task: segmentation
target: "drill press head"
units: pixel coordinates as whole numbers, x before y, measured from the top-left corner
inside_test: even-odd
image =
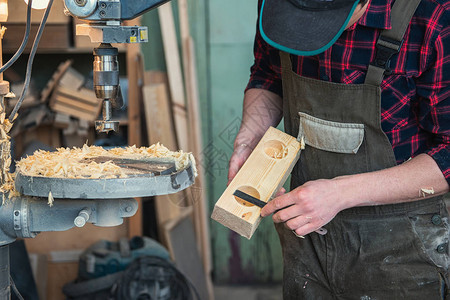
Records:
[[[94,57],[93,70],[94,88],[97,98],[103,100],[102,119],[95,122],[96,131],[101,132],[118,131],[119,121],[112,121],[112,108],[121,108],[123,104],[122,96],[120,91],[119,80],[119,71],[117,55],[118,55],[118,49],[111,46],[110,44],[103,43],[93,51]]]
[[[147,27],[143,26],[123,26],[121,21],[133,19],[142,14],[161,5],[169,0],[82,0],[64,0],[66,12],[74,17],[88,23],[86,24],[78,24],[76,28],[76,34],[88,36],[93,43],[102,43],[99,47],[94,49],[94,87],[97,98],[103,101],[103,119],[96,121],[96,130],[99,132],[108,132],[112,130],[117,131],[119,122],[111,120],[111,108],[121,108],[122,102],[119,84],[119,78],[117,56],[118,52],[116,48],[111,47],[110,43],[140,43],[148,41],[147,31]]]

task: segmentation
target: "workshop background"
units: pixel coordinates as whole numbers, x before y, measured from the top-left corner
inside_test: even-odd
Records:
[[[198,201],[206,202],[205,223],[194,221],[199,212],[179,204],[174,197],[141,200],[140,217],[134,217],[117,227],[102,228],[91,225],[62,232],[43,232],[33,239],[24,239],[36,281],[40,299],[63,299],[62,287],[77,277],[79,256],[87,247],[100,240],[118,241],[122,237],[130,238],[137,233],[154,238],[166,245],[163,229],[158,227],[187,215],[192,216],[195,227],[192,244],[200,248],[198,256],[187,267],[210,260],[210,276],[197,269],[192,276],[206,277],[190,279],[201,284],[200,293],[212,295],[211,280],[215,285],[216,299],[228,299],[234,295],[239,298],[277,299],[280,293],[279,285],[282,274],[281,251],[276,233],[270,218],[263,221],[250,241],[242,237],[209,218],[214,204],[226,188],[228,161],[233,151],[233,142],[239,128],[241,119],[243,92],[249,77],[249,69],[253,61],[252,52],[257,13],[257,1],[187,0],[189,32],[192,42],[193,56],[185,56],[182,29],[187,16],[181,16],[178,0],[171,1],[172,12],[153,10],[128,23],[149,26],[149,42],[141,45],[119,46],[119,63],[122,91],[128,104],[134,103],[132,118],[126,109],[112,112],[120,121],[120,133],[108,135],[95,133],[92,124],[99,114],[101,108],[88,87],[92,80],[92,48],[96,46],[85,37],[74,35],[74,28],[80,21],[63,15],[63,0],[55,0],[50,16],[33,65],[33,74],[30,90],[21,109],[20,116],[12,133],[14,159],[31,154],[37,149],[51,150],[57,147],[81,147],[84,143],[108,146],[118,146],[137,143],[142,146],[150,145],[150,131],[158,131],[167,141],[167,134],[183,139],[179,133],[168,132],[168,128],[159,128],[165,121],[151,119],[152,111],[144,103],[152,92],[161,96],[159,88],[163,84],[163,95],[172,96],[190,92],[184,73],[184,86],[171,86],[171,70],[179,71],[173,63],[186,72],[186,59],[195,65],[193,73],[198,90],[198,119],[189,115],[198,124],[203,142],[196,158],[204,177],[202,184],[189,190],[194,206],[198,208]],[[7,29],[3,39],[3,61],[7,61],[18,48],[25,28],[26,6],[23,0],[8,0],[9,12],[8,21],[4,25]],[[19,95],[22,89],[28,55],[23,56],[3,75],[11,83],[12,91]],[[33,11],[32,37],[36,31],[43,11]],[[170,40],[171,20],[166,16],[173,13],[177,44]],[[155,203],[162,200],[170,201],[170,205],[162,210]],[[253,286],[249,289],[229,289],[229,285]],[[74,102],[80,100],[85,104],[78,109],[73,109]],[[173,118],[185,117],[174,107]],[[209,237],[208,243],[198,238],[198,232]],[[28,54],[33,39],[31,37],[26,52]],[[153,109],[153,114],[161,112],[161,107]],[[179,147],[171,150],[192,150]],[[188,261],[193,256],[186,255]]]
[[[148,26],[148,44],[119,46],[119,63],[122,90],[129,108],[114,113],[114,119],[120,119],[120,132],[116,134],[96,134],[92,124],[101,110],[99,103],[88,87],[92,82],[92,48],[98,45],[90,43],[87,37],[76,36],[73,31],[78,21],[63,14],[63,0],[55,1],[34,62],[31,86],[11,135],[13,156],[16,160],[38,149],[50,150],[59,147],[81,146],[87,141],[88,145],[119,146],[134,144],[144,146],[159,141],[175,150],[192,150],[176,146],[175,138],[180,141],[202,137],[201,148],[195,151],[198,167],[201,172],[200,183],[174,196],[142,199],[138,214],[117,227],[103,228],[90,225],[61,232],[42,232],[33,239],[24,239],[40,299],[65,299],[61,288],[78,277],[78,261],[84,249],[101,240],[118,241],[138,234],[154,238],[170,249],[171,255],[175,253],[177,266],[184,268],[204,299],[230,299],[262,300],[281,299],[282,260],[279,242],[271,218],[264,219],[250,241],[209,218],[214,205],[226,188],[228,164],[233,148],[233,143],[241,122],[243,93],[249,77],[249,69],[253,62],[253,44],[257,15],[257,0],[187,0],[187,16],[180,12],[180,0],[170,1],[171,10],[153,10],[130,22]],[[8,0],[9,15],[3,40],[3,61],[7,61],[19,47],[25,27],[26,6],[23,0]],[[17,96],[21,94],[28,55],[24,55],[3,75]],[[180,102],[173,105],[167,101],[178,101],[195,89],[199,106],[188,107],[188,116]],[[170,123],[172,116],[176,121],[189,119],[191,130],[197,126],[201,130],[189,132]],[[40,20],[39,13],[33,11],[32,35],[36,31]],[[193,44],[185,43],[186,28]],[[73,110],[74,103],[81,100],[84,104]],[[257,111],[255,118],[264,117],[263,110]],[[186,205],[185,197],[192,204]],[[14,106],[14,98],[8,106]],[[174,32],[177,40],[171,39]]]
[[[257,15],[257,0],[248,1],[232,0],[227,1],[211,0],[190,0],[188,4],[189,8],[191,31],[195,42],[197,58],[199,90],[201,105],[202,128],[204,148],[199,162],[205,173],[207,182],[209,213],[226,187],[228,167],[228,161],[232,153],[234,139],[241,123],[243,92],[249,78],[249,69],[253,62],[253,44]],[[281,250],[276,232],[270,218],[263,221],[250,241],[229,230],[213,220],[209,220],[210,227],[214,282],[221,284],[263,284],[280,282],[282,275]],[[142,23],[149,26],[149,42],[142,47],[145,59],[145,65],[147,70],[165,70],[157,12],[152,11],[144,15]]]

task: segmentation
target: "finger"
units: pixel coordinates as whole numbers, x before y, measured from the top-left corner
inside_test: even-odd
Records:
[[[304,236],[311,233],[311,232],[320,231],[322,232],[321,227],[317,226],[317,224],[309,223],[305,224],[305,225],[294,230],[297,235]]]
[[[291,219],[295,218],[301,215],[300,209],[299,206],[293,205],[289,206],[289,207],[282,209],[278,211],[273,214],[272,218],[275,223],[281,223],[286,222]],[[300,226],[295,227],[296,228]]]
[[[228,184],[233,180],[242,165],[235,157],[232,157],[230,161],[228,173]]]
[[[230,159],[229,166],[228,177],[228,181],[227,186],[233,180],[236,175],[251,153],[251,149],[248,147],[238,147],[235,151]]]
[[[291,219],[284,223],[285,227],[291,230],[295,230],[303,226],[304,226],[310,222],[311,221],[303,216],[298,216],[296,217]]]
[[[283,187],[276,193],[275,197],[279,197],[285,194],[286,192],[286,191]]]
[[[286,207],[290,206],[295,203],[295,199],[293,195],[290,193],[288,193],[276,198],[269,202],[264,207],[261,211],[261,216],[264,217],[269,215],[273,213],[278,210],[280,210]]]

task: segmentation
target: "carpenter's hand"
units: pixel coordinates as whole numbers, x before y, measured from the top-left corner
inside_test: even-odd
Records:
[[[251,147],[245,144],[241,144],[236,146],[234,151],[230,159],[229,166],[228,177],[228,181],[227,186],[231,182],[238,172],[239,170],[250,155],[253,150]]]
[[[302,236],[306,235],[314,231],[318,230],[334,218],[338,212],[345,208],[339,196],[339,192],[333,180],[318,180],[308,182],[288,193],[277,197],[271,201],[262,209],[261,214],[264,217],[274,213],[273,217],[274,223],[283,223],[289,229],[294,231],[297,235]]]

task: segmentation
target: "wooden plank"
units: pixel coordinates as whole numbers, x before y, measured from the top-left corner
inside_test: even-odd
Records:
[[[63,74],[60,79],[59,81],[59,85],[63,87],[65,87],[71,90],[77,90],[81,88],[85,81],[85,80],[84,76],[71,67],[69,67]],[[93,95],[94,93],[94,97],[95,99],[95,94],[92,90]]]
[[[178,144],[181,149],[185,151],[189,151],[189,146],[187,126],[187,120],[184,90],[184,85],[182,75],[179,51],[171,2],[169,2],[157,8],[161,26],[161,30],[164,47],[164,52],[168,75],[171,100],[174,106],[174,119]]]
[[[211,299],[207,287],[207,278],[204,271],[202,261],[199,255],[195,236],[194,227],[191,220],[192,208],[187,209],[180,217],[165,224],[164,229],[165,238],[168,242],[168,249],[177,267],[192,283],[199,295],[199,299]]]
[[[211,217],[218,222],[245,237],[250,239],[256,229],[261,221],[260,212],[261,208],[234,196],[233,193],[238,189],[265,202],[271,200],[279,189],[283,185],[299,158],[301,145],[295,138],[287,134],[272,127],[270,127],[228,187],[216,203]]]
[[[92,116],[92,114],[89,114],[76,108],[63,104],[59,103],[55,103],[52,108],[53,111],[64,113],[73,116],[77,118],[84,119],[91,121],[95,120],[97,118]]]
[[[177,148],[173,126],[170,102],[167,93],[167,89],[165,84],[159,83],[161,84],[153,84],[144,86],[143,90],[144,100],[144,107],[146,118],[146,122],[149,144],[161,143],[173,151]],[[179,197],[184,193],[178,193],[174,195],[163,195],[155,197],[157,222],[159,226],[158,227],[162,236],[163,224],[168,221],[179,216],[182,208],[173,204],[171,199]],[[164,242],[167,246],[166,241]]]
[[[64,96],[64,94],[56,94],[55,99],[56,103],[65,104],[84,111],[87,113],[94,115],[94,119],[98,114],[98,107],[96,107],[90,104],[86,104],[85,102],[75,98]]]
[[[73,281],[77,278],[78,270],[78,262],[58,263],[53,263],[49,262],[47,268],[48,266],[48,272],[47,297],[46,299],[50,300],[55,299],[67,299],[62,292],[63,286],[68,283]]]
[[[178,2],[182,48],[183,66],[184,76],[186,91],[187,108],[189,119],[189,127],[191,148],[195,157],[200,160],[203,147],[202,143],[201,122],[198,87],[196,62],[194,44],[190,32],[188,13],[188,6],[186,0],[179,0]],[[203,264],[206,274],[210,274],[212,270],[212,263],[209,228],[207,217],[207,199],[205,185],[205,178],[203,168],[199,168],[195,186],[200,192],[200,200],[194,208],[194,222],[200,246]],[[213,298],[213,291],[211,279],[208,275],[207,279],[209,298]]]
[[[144,107],[147,123],[146,121],[147,130],[149,137],[149,144],[153,144],[159,142],[173,151],[177,148],[174,132],[170,103],[167,93],[167,89],[165,84],[160,83],[160,84],[145,85],[143,89],[144,101]]]
[[[59,85],[56,90],[57,93],[71,98],[75,98],[78,100],[90,105],[97,107],[101,107],[102,101],[96,97],[95,92],[91,90],[85,88],[77,89],[73,89],[69,88]]]
[[[142,96],[143,68],[143,64],[141,50],[139,43],[127,44],[126,60],[128,83],[128,145],[136,145],[136,147],[141,147],[142,143],[141,128],[142,122],[141,118]],[[128,219],[128,237],[139,236],[143,236],[143,230],[142,226],[143,222],[142,209],[142,198],[136,198],[138,205],[138,210],[134,216]],[[135,20],[125,22],[125,25],[140,25],[140,18],[133,19]]]

